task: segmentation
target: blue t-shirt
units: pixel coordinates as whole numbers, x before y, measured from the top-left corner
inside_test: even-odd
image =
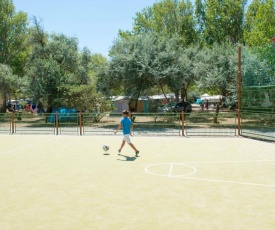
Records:
[[[130,134],[131,130],[130,131],[130,127],[132,123],[131,119],[129,117],[125,117],[121,119],[121,122],[124,136],[126,134]]]

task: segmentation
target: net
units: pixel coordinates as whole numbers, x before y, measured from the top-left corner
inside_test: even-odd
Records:
[[[244,47],[242,53],[242,93],[241,97],[242,103],[241,102],[242,116],[242,135],[266,139],[271,140],[275,140],[275,47],[273,42],[269,45],[252,49]]]

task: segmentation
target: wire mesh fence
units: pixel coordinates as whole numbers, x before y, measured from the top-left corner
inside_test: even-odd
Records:
[[[273,141],[275,141],[275,114],[267,113],[259,113],[243,112],[242,115],[242,123],[241,121],[242,127],[241,133],[243,137],[244,136],[262,139]]]
[[[56,134],[55,123],[53,122],[49,122],[48,119],[51,115],[52,114],[42,114],[22,113],[15,113],[13,118],[10,120],[14,120],[14,128],[11,132],[15,134],[49,134],[53,135]]]
[[[242,67],[243,71],[242,76],[241,111],[242,112],[241,133],[244,136],[268,140],[275,140],[275,126],[274,122],[275,112],[275,68],[274,64],[275,50],[273,46],[262,46],[264,47],[259,47],[255,50],[251,50],[247,48],[244,48],[242,54],[242,60],[243,64]]]
[[[9,114],[5,113],[0,113],[0,134],[11,134],[11,116]]]
[[[220,112],[218,113],[206,112],[204,113],[194,113],[188,114],[185,118],[185,128],[184,128],[186,137],[187,136],[236,136],[237,134],[237,113],[235,112]]]
[[[112,135],[119,125],[122,118],[121,114],[107,113],[96,114],[94,113],[73,113],[61,114],[57,113],[47,114],[38,114],[26,113],[13,113],[1,114],[0,125],[2,132],[13,134],[38,134],[61,135]],[[182,136],[183,133],[186,136],[235,136],[237,127],[236,122],[236,113],[229,113],[195,112],[190,114],[172,113],[134,113],[131,118],[134,125],[133,134],[137,136]]]
[[[136,113],[132,115],[132,120],[134,124],[133,134],[138,136],[141,135],[146,135],[155,136],[153,135],[161,136],[166,135],[170,136],[176,135],[180,135],[179,131],[180,127],[179,120],[180,116],[177,114],[171,113],[173,114],[149,113]],[[120,113],[118,114],[113,113],[111,114],[83,114],[83,135],[108,135],[113,134],[116,129],[120,123],[121,118],[122,118]]]
[[[84,113],[82,116],[83,131],[83,135],[109,135],[113,134],[115,129],[116,129],[120,122],[121,116],[121,114],[112,114],[104,113],[98,114],[92,113],[94,114],[89,114]]]
[[[80,135],[80,128],[79,123],[80,125],[79,119],[79,115],[76,113],[58,113],[55,117],[54,122],[55,120],[56,132],[59,135]],[[56,119],[58,119],[58,122],[56,122]]]
[[[132,118],[134,122],[134,135],[163,136],[178,136],[182,135],[181,131],[182,129],[182,125],[181,114],[179,113],[135,113]]]

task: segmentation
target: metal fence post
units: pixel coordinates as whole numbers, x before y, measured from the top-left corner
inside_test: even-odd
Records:
[[[184,136],[184,111],[182,111],[182,136]]]
[[[241,46],[239,46],[238,49],[238,136],[242,135],[241,134]]]
[[[56,134],[57,136],[59,132],[58,127],[59,129],[58,125],[59,127],[58,116],[58,112],[56,112],[55,122],[56,130]]]
[[[14,116],[14,112],[12,112],[11,115],[11,128],[12,126],[11,134],[14,134],[15,130]]]
[[[80,134],[82,137],[82,114],[80,111],[79,115],[79,119],[78,117],[79,121]]]

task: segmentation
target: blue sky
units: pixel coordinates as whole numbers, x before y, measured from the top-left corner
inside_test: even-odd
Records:
[[[79,42],[79,48],[87,47],[94,53],[100,53],[107,57],[108,51],[112,45],[114,40],[117,36],[119,29],[126,30],[132,30],[133,17],[135,17],[135,13],[140,11],[147,6],[152,6],[157,0],[13,0],[16,10],[16,11],[25,11],[31,19],[32,15],[43,20],[44,29],[48,32],[62,33],[68,36],[73,36],[78,38]]]

